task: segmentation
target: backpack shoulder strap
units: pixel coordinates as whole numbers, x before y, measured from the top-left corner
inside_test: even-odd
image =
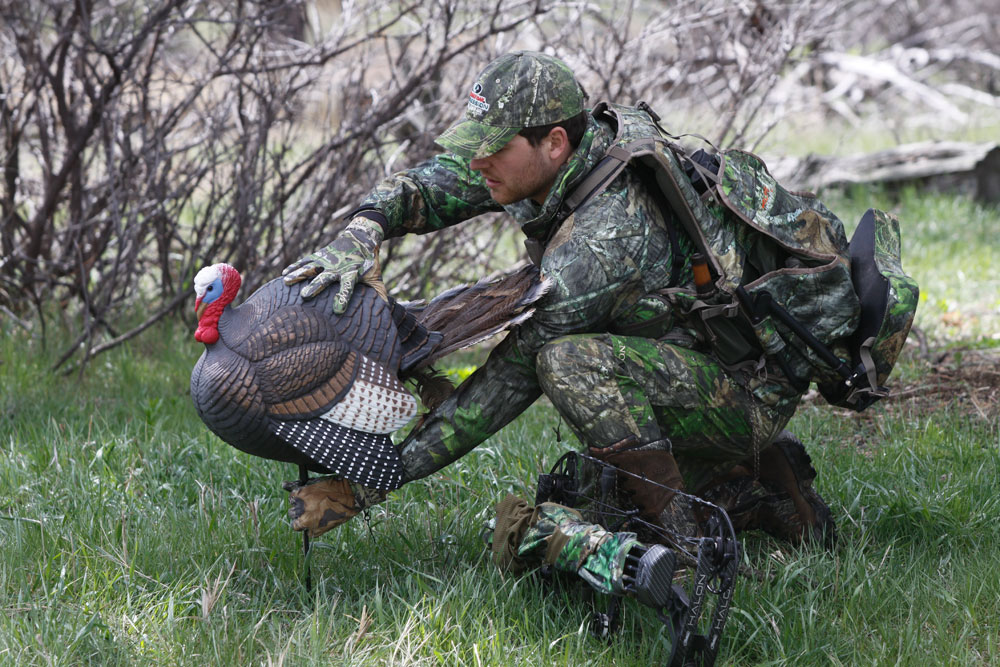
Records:
[[[633,154],[623,142],[625,128],[623,120],[618,112],[606,102],[600,102],[593,109],[593,117],[608,121],[616,132],[612,145],[605,155],[566,197],[559,211],[559,221],[564,220],[587,201],[604,191],[607,187],[624,169],[632,159]]]
[[[620,145],[615,144],[609,150],[573,191],[566,197],[560,209],[560,220],[563,220],[587,201],[604,191],[607,187],[624,169],[632,159],[632,153]]]
[[[615,128],[616,134],[614,142],[606,154],[565,199],[560,209],[560,222],[585,203],[605,190],[612,181],[630,164],[640,157],[654,156],[659,163],[665,158],[655,149],[659,143],[679,159],[688,159],[687,153],[678,145],[670,142],[655,129],[644,135],[634,136],[618,107],[601,101],[593,110],[594,116],[608,122]],[[656,179],[657,189],[663,193],[686,229],[690,232],[698,228],[697,219],[672,172],[661,164],[651,168],[663,173],[664,177]],[[718,177],[702,167],[698,172],[703,174],[707,182],[716,182]],[[650,126],[658,128],[656,115],[650,115]],[[649,115],[648,105],[637,107]],[[701,233],[693,235],[697,243],[701,238]]]

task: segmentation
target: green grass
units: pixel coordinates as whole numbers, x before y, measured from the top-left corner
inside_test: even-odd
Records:
[[[900,220],[903,266],[920,284],[921,294],[915,324],[932,338],[941,341],[975,341],[996,344],[1000,339],[1000,276],[996,269],[1000,264],[1000,237],[996,234],[1000,223],[1000,209],[975,203],[968,199],[945,194],[925,193],[909,187],[897,193],[858,187],[846,193],[830,192],[823,199],[845,223],[850,235],[864,211],[871,207],[893,212]]]
[[[668,642],[650,612],[627,601],[624,630],[609,644],[587,633],[588,611],[574,588],[553,587],[534,576],[502,576],[486,557],[479,534],[494,505],[508,492],[532,496],[535,476],[573,442],[556,443],[554,412],[543,401],[461,461],[423,482],[410,484],[372,512],[369,524],[357,519],[316,541],[311,557],[312,594],[305,593],[300,537],[287,528],[282,480],[296,476],[294,468],[242,455],[212,436],[196,417],[187,394],[188,373],[201,350],[179,322],[97,359],[82,376],[64,378],[47,372],[58,345],[46,350],[16,327],[2,328],[0,385],[0,665],[86,664],[485,665],[650,665],[665,661]],[[835,551],[792,550],[762,535],[745,535],[746,562],[765,576],[739,579],[721,654],[725,664],[995,664],[1000,658],[1000,475],[1000,442],[995,409],[984,416],[950,393],[937,402],[902,400],[880,404],[858,417],[814,402],[803,405],[791,426],[808,445],[819,474],[817,485],[832,507],[841,535]],[[956,199],[905,192],[897,199],[879,194],[867,202],[857,193],[830,202],[849,221],[871,204],[895,210],[904,222],[904,260],[927,294],[917,318],[920,327],[949,344],[991,346],[996,317],[996,211]],[[910,354],[899,377],[919,378],[930,369]],[[978,322],[952,328],[949,312]]]
[[[893,148],[902,144],[929,141],[995,142],[1000,130],[1000,120],[994,110],[982,106],[962,105],[968,116],[965,122],[959,124],[937,117],[932,123],[926,116],[916,120],[904,114],[891,115],[871,113],[856,121],[850,121],[812,109],[787,114],[762,141],[754,152],[804,156],[808,154],[827,155],[847,155],[868,153]]]

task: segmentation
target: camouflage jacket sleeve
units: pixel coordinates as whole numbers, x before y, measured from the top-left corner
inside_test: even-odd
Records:
[[[470,169],[469,162],[451,154],[440,154],[413,168],[394,174],[377,185],[357,210],[376,209],[385,215],[387,222],[386,237],[401,236],[409,232],[422,233],[447,227],[487,212],[503,210],[501,206],[492,200],[480,174]]]
[[[567,334],[606,331],[620,315],[632,307],[647,290],[666,286],[670,264],[667,232],[661,216],[650,217],[651,203],[637,199],[629,187],[605,192],[568,219],[549,244],[542,261],[542,274],[553,283],[531,319],[515,329],[490,355],[486,362],[408,436],[402,446],[405,479],[423,478],[466,454],[529,407],[542,394],[535,372],[536,355],[547,342]]]

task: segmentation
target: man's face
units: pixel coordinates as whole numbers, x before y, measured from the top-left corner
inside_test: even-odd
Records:
[[[487,157],[474,159],[469,163],[472,169],[481,172],[492,197],[498,204],[505,205],[526,199],[530,199],[542,204],[553,184],[562,162],[554,163],[549,156],[549,136],[542,140],[538,146],[534,146],[523,136],[517,135],[499,151]]]

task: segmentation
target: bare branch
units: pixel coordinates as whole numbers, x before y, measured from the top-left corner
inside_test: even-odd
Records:
[[[753,146],[792,112],[811,104],[825,114],[854,118],[897,105],[960,123],[971,105],[997,106],[1000,65],[995,53],[1000,0],[914,3],[851,0],[790,2],[705,0],[631,0],[611,6],[570,0],[343,0],[332,14],[297,0],[222,3],[215,0],[111,0],[0,2],[0,305],[25,324],[65,310],[73,339],[58,367],[82,368],[86,361],[176,312],[198,267],[218,261],[236,262],[252,290],[301,254],[329,241],[349,212],[381,178],[436,153],[433,139],[457,118],[468,82],[493,56],[517,48],[544,50],[562,57],[577,71],[592,100],[646,101],[659,111],[670,128],[704,133],[722,145]],[[392,241],[383,248],[384,274],[401,298],[418,298],[442,283],[469,281],[515,259],[520,243],[516,227],[500,215],[438,234]],[[121,323],[146,310],[155,313],[130,329]]]

